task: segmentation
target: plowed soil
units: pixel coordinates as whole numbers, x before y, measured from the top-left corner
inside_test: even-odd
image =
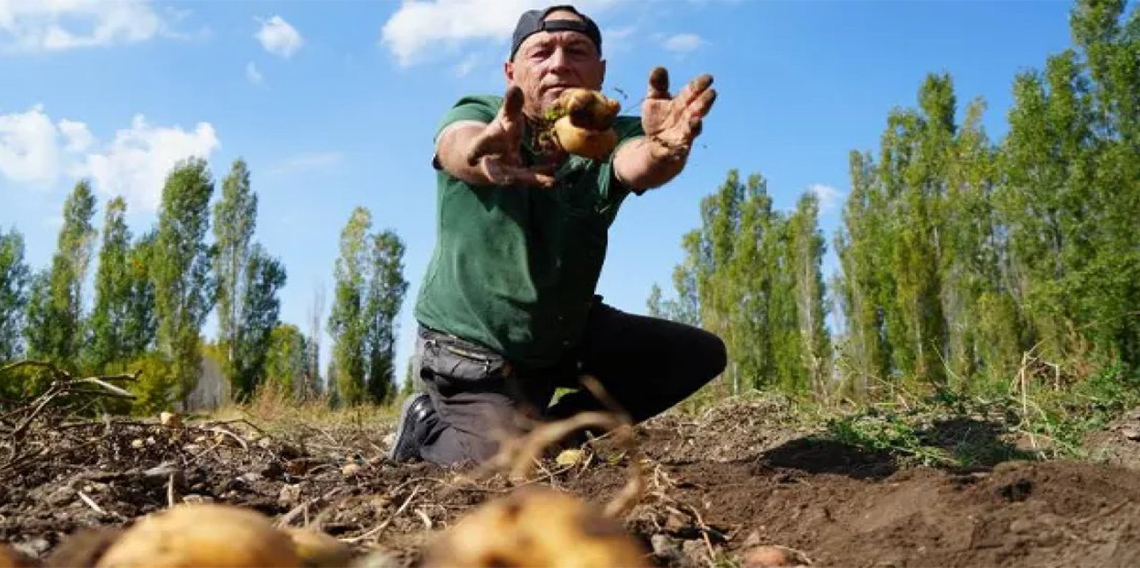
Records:
[[[638,427],[636,440],[645,462],[646,492],[624,520],[629,531],[643,541],[658,566],[743,565],[742,554],[752,546],[773,544],[793,548],[814,566],[881,567],[954,566],[1139,566],[1140,555],[1140,474],[1121,458],[1108,463],[1020,460],[968,472],[900,465],[891,454],[869,452],[808,433],[784,429],[766,403],[728,402],[697,418],[662,416]],[[176,502],[211,501],[239,504],[259,510],[284,525],[316,527],[363,550],[385,550],[395,565],[416,566],[426,540],[478,504],[511,490],[501,476],[465,482],[465,472],[422,464],[396,465],[383,458],[388,423],[336,430],[313,426],[270,435],[248,422],[203,422],[175,428],[148,422],[70,423],[61,420],[40,424],[18,446],[5,445],[0,466],[0,540],[50,564],[77,564],[59,559],[60,545],[80,532],[128,525],[136,518]],[[586,452],[586,458],[571,465],[547,464],[533,483],[549,484],[602,504],[626,482],[628,454],[619,446],[601,443]],[[1114,456],[1137,454],[1130,426],[1117,424],[1100,440]]]

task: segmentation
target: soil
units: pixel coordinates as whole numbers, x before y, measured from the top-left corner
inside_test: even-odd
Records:
[[[870,452],[781,426],[777,410],[766,403],[737,402],[720,405],[698,418],[664,415],[636,428],[636,444],[645,461],[645,493],[623,520],[628,531],[643,542],[655,565],[677,567],[740,564],[743,552],[759,544],[794,548],[813,566],[897,567],[938,566],[1140,566],[1140,472],[1118,463],[1011,460],[987,469],[956,471],[904,465],[888,453]],[[471,470],[441,468],[426,464],[396,465],[383,458],[390,425],[336,429],[312,426],[270,435],[247,421],[201,422],[179,428],[148,422],[67,423],[61,418],[38,425],[17,443],[0,443],[0,541],[51,565],[83,563],[59,560],[79,535],[126,526],[140,516],[165,508],[171,502],[210,501],[240,504],[258,510],[284,525],[316,527],[363,550],[382,550],[393,566],[416,566],[427,541],[477,505],[511,491],[503,476],[473,478]],[[607,502],[627,481],[630,453],[619,444],[593,443],[583,461],[568,465],[545,464],[533,482],[550,485],[599,503]],[[1106,428],[1105,440],[1128,441],[1128,424]]]

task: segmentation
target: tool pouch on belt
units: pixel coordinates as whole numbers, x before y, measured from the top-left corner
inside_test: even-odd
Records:
[[[441,379],[450,382],[473,382],[502,380],[509,376],[511,368],[505,358],[493,351],[451,335],[420,326],[417,338],[417,355],[419,359],[420,375],[424,380]]]

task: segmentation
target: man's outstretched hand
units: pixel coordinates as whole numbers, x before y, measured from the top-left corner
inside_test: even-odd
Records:
[[[554,185],[553,168],[546,166],[528,168],[523,165],[521,154],[525,119],[522,112],[524,97],[522,90],[515,85],[506,92],[503,105],[496,116],[473,141],[466,156],[467,165],[479,168],[483,175],[495,185],[510,186],[528,186],[549,187]]]
[[[650,74],[648,94],[642,105],[642,127],[650,144],[649,149],[654,159],[683,160],[687,157],[693,142],[701,131],[703,118],[708,114],[716,98],[716,91],[711,88],[713,80],[711,75],[705,74],[693,79],[673,98],[669,92],[669,78],[667,70],[661,67],[655,67]]]

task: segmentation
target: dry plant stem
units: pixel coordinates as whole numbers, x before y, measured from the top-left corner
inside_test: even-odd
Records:
[[[425,531],[431,531],[434,526],[430,518],[423,509],[419,509],[417,508],[414,512],[418,515],[423,522],[425,526]]]
[[[215,426],[206,430],[207,431],[217,433],[228,436],[232,438],[238,442],[245,451],[249,450],[247,443],[243,439],[232,432],[219,426]]]
[[[506,456],[510,464],[510,478],[515,479],[526,479],[532,471],[534,463],[546,448],[576,431],[591,427],[607,429],[613,429],[622,425],[611,413],[595,411],[581,413],[560,421],[543,424],[519,441],[513,456]]]
[[[244,418],[236,418],[238,419],[233,419],[217,421],[211,421],[201,426],[205,429],[209,429],[210,426],[218,426],[238,423],[243,424],[253,429],[259,434],[263,436],[268,437],[264,430],[248,420]]]
[[[617,517],[627,512],[640,497],[644,487],[644,482],[639,453],[633,442],[631,427],[626,424],[621,424],[612,414],[604,412],[584,412],[562,421],[542,425],[533,431],[517,445],[513,459],[508,458],[511,462],[510,478],[519,480],[526,479],[545,448],[575,431],[591,427],[609,429],[619,432],[620,438],[629,450],[630,468],[629,479],[623,487],[605,506],[604,514],[610,517]]]
[[[31,424],[51,402],[62,396],[81,393],[118,398],[132,399],[135,397],[127,391],[107,382],[117,380],[137,382],[141,370],[131,374],[122,374],[95,376],[76,378],[66,371],[49,362],[33,360],[22,360],[0,367],[0,375],[22,367],[39,367],[49,370],[53,376],[53,380],[47,390],[32,403],[32,410],[15,428],[10,435],[13,439],[20,439]],[[82,385],[96,385],[100,390],[89,390],[77,388]],[[5,418],[11,417],[27,409],[18,409],[5,415]]]
[[[411,493],[398,509],[383,522],[381,524],[365,533],[348,539],[340,539],[342,543],[356,543],[373,537],[381,533],[400,515],[404,512],[418,493],[420,488],[419,486],[413,487]]]
[[[96,502],[82,491],[78,491],[77,493],[81,500],[97,513],[101,515],[107,515],[106,511],[101,508]]]
[[[175,476],[174,474],[170,474],[169,476],[166,495],[167,499],[167,504],[168,508],[174,507],[177,501],[175,492],[174,488]]]
[[[307,516],[309,507],[314,504],[321,501],[326,501],[341,492],[345,488],[336,488],[321,496],[312,498],[295,507],[276,521],[275,526],[281,528],[289,526],[292,522],[297,517],[303,514]]]
[[[715,553],[710,539],[708,534],[711,529],[704,521],[697,509],[691,505],[685,504],[685,505],[693,514],[696,519],[709,555],[710,562],[715,557]]]

